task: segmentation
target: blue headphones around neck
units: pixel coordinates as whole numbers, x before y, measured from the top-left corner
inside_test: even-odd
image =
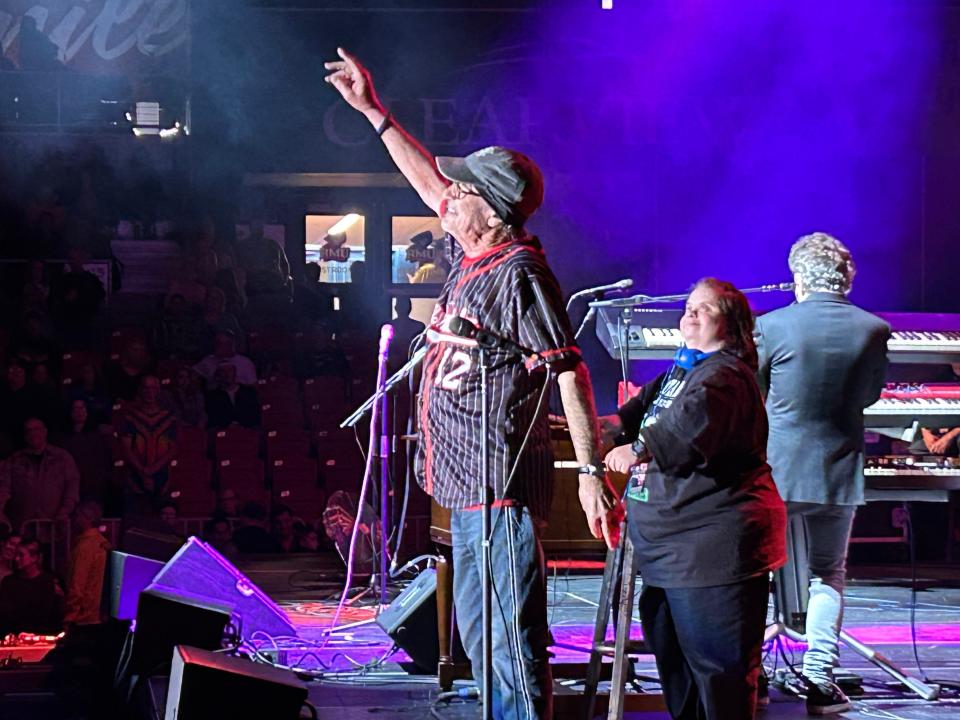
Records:
[[[717,351],[705,352],[689,348],[684,345],[678,348],[673,360],[675,365],[685,370],[691,370],[702,361],[715,353]]]

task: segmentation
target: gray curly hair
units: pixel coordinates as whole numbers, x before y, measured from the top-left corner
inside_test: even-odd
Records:
[[[791,271],[799,275],[808,292],[818,291],[845,294],[849,293],[856,270],[850,251],[843,243],[826,233],[816,232],[802,237],[793,244],[789,253],[788,264]]]

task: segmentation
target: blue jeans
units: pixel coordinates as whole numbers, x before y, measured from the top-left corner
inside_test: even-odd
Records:
[[[808,648],[803,660],[803,673],[810,680],[820,685],[833,680],[833,671],[839,660],[839,633],[841,629],[848,543],[857,506],[843,506],[787,502],[788,519],[800,516],[804,521],[810,575],[809,596],[805,629]]]
[[[534,720],[552,717],[552,679],[549,664],[549,635],[546,601],[546,571],[538,530],[528,510],[519,506],[491,510],[492,541],[491,546],[492,606],[493,716],[507,720]],[[470,659],[477,686],[482,687],[482,613],[481,512],[476,510],[453,510],[451,517],[454,571],[454,598],[457,622],[465,651]]]
[[[731,585],[690,588],[662,588],[644,585],[640,596],[639,607],[645,642],[655,655],[665,703],[673,720],[752,720],[756,709],[757,682],[761,661],[761,650],[769,591],[769,575],[764,575]]]

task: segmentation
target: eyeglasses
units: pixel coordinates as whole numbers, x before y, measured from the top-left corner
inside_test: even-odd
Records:
[[[454,182],[451,187],[453,188],[457,196],[460,197],[472,195],[475,196],[479,196],[479,192],[472,185],[460,182]]]

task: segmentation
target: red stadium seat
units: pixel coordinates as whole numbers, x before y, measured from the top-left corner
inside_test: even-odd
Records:
[[[82,369],[87,365],[91,365],[99,372],[102,365],[102,360],[97,353],[86,351],[72,351],[64,353],[61,357],[61,365],[60,374],[65,386],[80,379]]]
[[[253,501],[265,503],[268,497],[264,479],[264,470],[262,462],[255,458],[241,458],[239,459],[223,459],[218,461],[217,465],[219,490],[222,492],[227,489],[233,490],[241,505],[246,502]]]
[[[177,503],[179,515],[183,517],[208,517],[216,505],[216,497],[212,486],[210,462],[204,458],[194,458],[189,460],[175,459],[170,466],[168,486],[170,498]]]
[[[303,390],[304,402],[309,406],[315,403],[328,403],[345,404],[347,396],[347,384],[341,376],[319,376],[308,378],[304,381]]]
[[[308,521],[316,520],[322,515],[326,494],[317,481],[317,462],[307,457],[296,460],[276,460],[272,466],[273,484],[273,502],[289,505],[296,515]]]
[[[181,425],[178,430],[176,441],[177,445],[178,459],[184,460],[201,459],[206,459],[208,448],[208,438],[206,430],[196,427]]]
[[[303,409],[298,399],[293,401],[285,400],[271,402],[266,402],[261,405],[261,425],[267,430],[286,428],[299,429],[303,427]]]
[[[214,448],[214,459],[218,462],[223,459],[235,459],[249,458],[254,459],[258,457],[260,449],[260,431],[236,426],[232,426],[225,429],[215,431],[213,440]]]
[[[317,434],[317,455],[320,484],[324,489],[328,496],[337,490],[358,491],[363,477],[364,467],[364,459],[355,441],[339,435],[333,437]]]
[[[286,460],[293,459],[306,459],[310,456],[311,442],[310,432],[300,429],[284,429],[268,430],[265,434],[265,455],[268,468],[272,468],[274,461],[280,459]]]

